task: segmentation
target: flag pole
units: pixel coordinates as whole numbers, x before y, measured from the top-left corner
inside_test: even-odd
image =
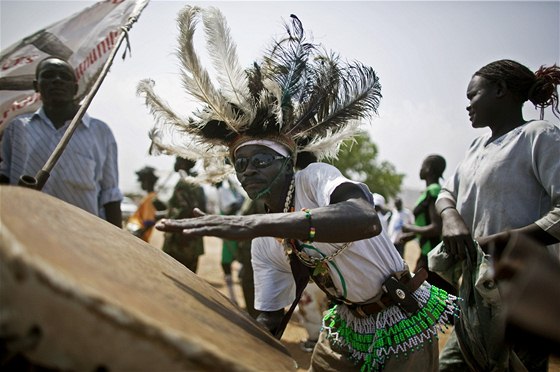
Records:
[[[138,14],[131,16],[126,24],[121,27],[122,32],[120,34],[113,49],[110,54],[92,88],[85,98],[77,113],[76,113],[57,146],[41,170],[38,171],[35,177],[27,175],[22,175],[18,181],[18,185],[39,190],[41,190],[50,176],[50,172],[59,159],[88,108],[106,76],[119,48],[126,38],[128,45],[128,32],[132,26],[138,19],[140,12]]]

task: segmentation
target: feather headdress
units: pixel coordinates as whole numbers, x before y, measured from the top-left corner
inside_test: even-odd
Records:
[[[188,118],[178,117],[169,106],[154,93],[154,83],[149,80],[140,81],[137,94],[144,96],[146,104],[157,121],[150,133],[152,142],[151,153],[173,154],[194,160],[203,159],[204,170],[195,181],[215,183],[234,171],[227,160],[238,146],[251,139],[271,139],[287,147],[295,158],[298,152],[312,152],[319,158],[336,157],[341,141],[358,133],[358,121],[376,113],[381,97],[379,79],[373,69],[358,62],[348,63],[341,61],[338,55],[326,51],[318,45],[307,39],[301,21],[291,14],[291,24],[285,24],[286,36],[273,42],[266,54],[247,69],[240,67],[235,45],[231,38],[229,29],[221,12],[215,8],[204,9],[194,6],[187,6],[178,17],[180,31],[178,54],[182,66],[181,73],[183,85],[188,94],[203,104]],[[220,85],[216,87],[200,61],[193,44],[194,33],[200,19],[203,23],[208,51]]]

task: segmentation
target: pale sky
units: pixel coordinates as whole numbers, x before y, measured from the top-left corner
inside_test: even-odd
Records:
[[[282,21],[294,13],[302,21],[305,29],[313,34],[315,40],[349,60],[358,60],[373,67],[379,75],[383,93],[378,116],[368,124],[372,139],[380,151],[378,160],[392,162],[397,171],[406,175],[402,187],[420,189],[426,185],[417,177],[421,162],[426,155],[437,153],[445,157],[448,165],[443,177],[449,177],[474,138],[488,129],[472,129],[466,110],[466,87],[473,73],[487,63],[503,58],[514,59],[535,71],[540,65],[560,64],[560,1],[493,1],[303,1],[293,2],[245,1],[228,1],[224,2],[198,1],[187,4],[218,7],[226,17],[237,46],[242,65],[249,66],[254,59],[259,58],[273,36],[283,33]],[[149,140],[147,134],[153,119],[135,92],[138,80],[151,77],[156,83],[156,91],[178,111],[187,114],[194,108],[180,86],[178,63],[175,53],[177,33],[176,17],[179,11],[188,2],[151,0],[130,32],[132,56],[123,62],[119,53],[109,73],[89,109],[89,114],[105,121],[111,126],[119,147],[120,185],[124,192],[139,191],[134,172],[145,165],[156,166],[162,179],[172,170],[174,158],[167,156],[148,156]],[[0,47],[4,48],[36,31],[92,5],[94,1],[0,0]],[[525,105],[525,119],[537,119],[539,114],[529,102]],[[559,120],[547,111],[545,118],[558,124]]]

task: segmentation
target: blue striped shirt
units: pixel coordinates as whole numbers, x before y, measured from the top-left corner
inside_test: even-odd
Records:
[[[119,201],[123,198],[118,186],[117,143],[108,125],[85,114],[64,151],[52,170],[42,191],[101,217],[104,218],[103,206],[110,202]],[[66,122],[63,127],[56,129],[41,107],[36,113],[17,116],[8,124],[3,134],[0,173],[10,179],[10,184],[17,184],[21,175],[35,176],[43,167],[62,137],[71,121]]]

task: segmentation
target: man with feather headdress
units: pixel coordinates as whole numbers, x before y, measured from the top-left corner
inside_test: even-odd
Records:
[[[183,66],[182,72],[183,84],[190,95],[202,102],[203,106],[188,119],[178,117],[153,91],[153,82],[140,82],[139,89],[158,122],[151,134],[154,149],[187,157],[204,159],[204,170],[193,182],[215,182],[234,172],[250,198],[264,200],[268,213],[242,216],[210,215],[198,212],[198,217],[180,220],[161,220],[156,227],[161,230],[180,233],[186,236],[214,236],[227,239],[253,239],[252,248],[255,288],[255,308],[261,312],[257,320],[279,339],[310,276],[336,305],[327,312],[320,338],[312,357],[312,370],[438,370],[438,347],[436,335],[442,324],[456,314],[455,298],[425,282],[423,272],[412,275],[382,228],[368,187],[345,177],[334,167],[318,161],[301,170],[294,170],[298,153],[311,152],[319,159],[336,156],[341,142],[357,133],[358,121],[376,112],[381,95],[379,80],[373,69],[358,62],[344,64],[336,54],[323,52],[319,46],[307,41],[301,22],[293,15],[285,38],[275,41],[265,57],[246,71],[241,68],[223,16],[216,8],[187,7],[179,16],[180,34],[179,57]],[[203,21],[209,51],[217,71],[220,89],[215,87],[194,50],[193,36],[199,18]]]

